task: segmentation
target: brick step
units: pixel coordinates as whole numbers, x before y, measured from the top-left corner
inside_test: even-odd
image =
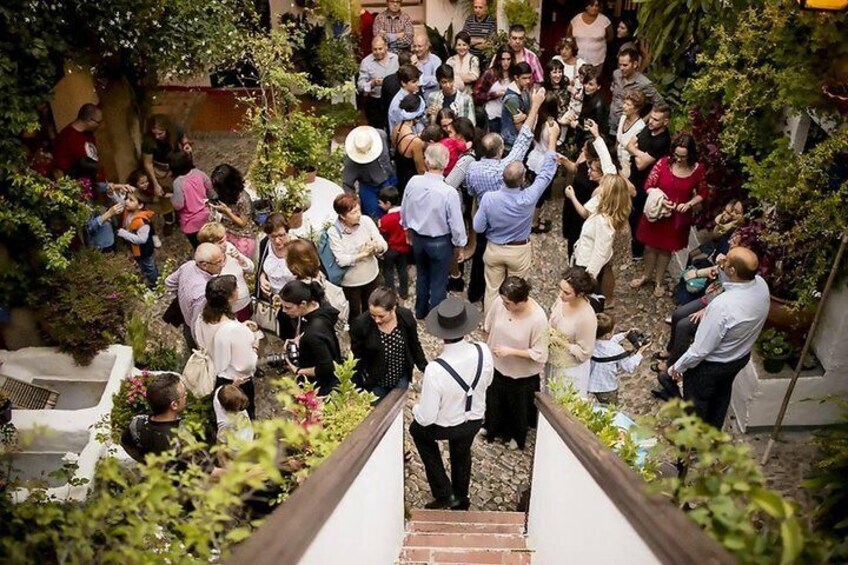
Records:
[[[478,533],[482,534],[486,533],[497,534],[518,534],[520,535],[524,533],[524,527],[523,523],[506,524],[488,523],[451,522],[421,521],[419,522],[411,522],[408,526],[407,532],[424,533]]]
[[[530,565],[532,561],[532,550],[462,549],[438,548],[405,548],[400,552],[399,563],[406,565],[434,565],[438,564],[489,565]]]
[[[413,532],[407,534],[404,543],[404,547],[447,548],[507,549],[522,549],[526,547],[525,537],[521,534],[496,534],[474,533],[419,533]]]
[[[525,514],[520,512],[471,511],[432,510],[418,509],[411,510],[411,518],[410,522],[442,522],[463,523],[486,524],[520,524],[523,526],[525,522]]]

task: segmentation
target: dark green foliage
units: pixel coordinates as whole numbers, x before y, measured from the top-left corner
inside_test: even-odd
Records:
[[[63,351],[72,355],[78,364],[88,364],[98,352],[111,344],[123,342],[126,321],[136,305],[141,288],[136,266],[126,257],[118,255],[105,255],[96,251],[84,250],[74,256],[67,268],[50,279],[40,297],[40,308],[47,337]]]

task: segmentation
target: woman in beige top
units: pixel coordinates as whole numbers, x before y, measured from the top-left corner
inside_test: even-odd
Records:
[[[559,295],[553,306],[550,318],[550,352],[547,375],[549,389],[555,380],[564,385],[571,384],[584,397],[588,396],[588,384],[590,369],[590,360],[596,339],[597,319],[588,297],[595,285],[594,280],[583,267],[572,267],[565,271],[559,285],[560,289]]]
[[[537,302],[529,297],[530,285],[526,280],[516,276],[508,276],[499,289],[500,300],[495,301],[485,319],[484,328],[489,334],[487,343],[493,353],[495,370],[493,382],[487,391],[487,401],[485,419],[485,436],[490,442],[499,437],[509,441],[509,449],[524,449],[528,426],[536,421],[533,394],[540,389],[540,376],[548,356],[548,323],[545,312]]]
[[[328,230],[330,248],[340,267],[347,267],[341,285],[349,304],[349,319],[354,319],[367,307],[368,299],[371,293],[379,284],[379,268],[376,256],[384,253],[388,248],[375,223],[371,218],[362,214],[358,197],[353,194],[341,194],[335,198],[333,206],[339,218]]]

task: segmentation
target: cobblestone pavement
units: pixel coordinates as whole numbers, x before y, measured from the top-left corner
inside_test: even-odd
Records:
[[[525,451],[509,451],[503,443],[487,443],[478,438],[472,447],[473,462],[471,493],[472,509],[515,511],[522,491],[528,487],[532,476],[532,456],[535,443],[535,431],[531,430]],[[648,335],[658,350],[668,336],[668,326],[662,321],[674,308],[670,298],[654,299],[648,286],[634,291],[626,284],[638,272],[629,261],[628,233],[617,236],[614,262],[616,279],[615,308],[610,311],[619,329],[638,328]],[[532,295],[548,312],[554,301],[560,274],[566,266],[565,244],[561,236],[559,214],[563,201],[556,197],[546,206],[546,216],[554,220],[553,230],[547,234],[533,235],[534,267],[531,282],[533,286]],[[810,503],[798,485],[815,459],[815,449],[809,444],[809,432],[788,432],[775,448],[770,462],[764,469],[771,485],[805,505]],[[255,146],[249,139],[233,134],[202,134],[195,137],[195,153],[198,166],[209,174],[218,163],[227,162],[246,172]],[[655,382],[647,358],[634,374],[621,377],[619,397],[622,409],[632,417],[653,414],[660,405],[649,393]],[[413,455],[405,467],[407,508],[421,508],[431,497],[420,459],[407,433],[404,446]],[[188,257],[189,247],[180,233],[166,239],[158,258],[162,263],[167,256],[181,261]],[[260,380],[257,384],[257,404],[260,418],[274,415],[273,391],[268,383]],[[758,457],[764,449],[768,433],[737,435],[738,440],[748,443]],[[406,428],[411,420],[411,408],[417,400],[422,375],[416,371],[405,414]],[[429,360],[438,355],[440,348],[437,340],[425,332],[422,323],[420,327],[423,344]],[[171,342],[183,343],[178,333],[161,325],[161,331]],[[263,347],[262,353],[280,351],[280,341],[272,338]],[[473,334],[474,339],[485,340],[485,335],[479,330]]]

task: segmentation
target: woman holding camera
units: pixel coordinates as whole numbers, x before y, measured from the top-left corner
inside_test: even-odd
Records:
[[[363,313],[351,323],[351,349],[358,362],[358,372],[365,388],[381,399],[395,388],[407,389],[411,381],[414,366],[423,372],[427,362],[418,334],[416,321],[411,310],[398,305],[398,297],[393,289],[386,287],[378,287],[372,293],[368,301],[369,311]]]
[[[338,382],[334,370],[334,363],[342,363],[339,343],[334,328],[340,313],[324,300],[324,288],[317,282],[306,283],[295,279],[287,283],[280,293],[282,301],[282,311],[291,318],[297,320],[297,328],[295,338],[286,341],[286,361],[290,369],[296,376],[305,378],[314,384],[319,394],[323,396],[329,394]]]

